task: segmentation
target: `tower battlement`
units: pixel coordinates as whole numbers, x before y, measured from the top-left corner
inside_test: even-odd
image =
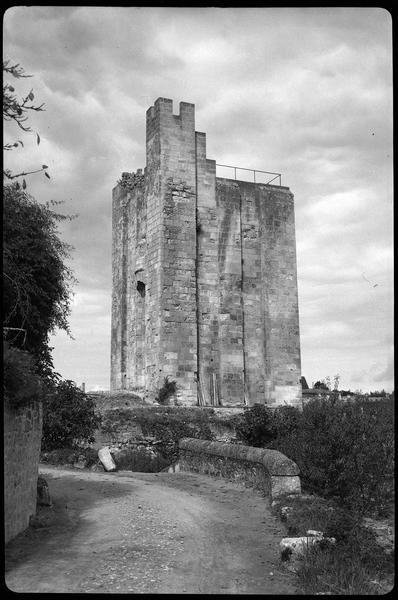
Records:
[[[195,131],[195,105],[180,101],[178,115],[173,113],[173,100],[159,97],[146,113],[146,168],[135,173],[124,173],[113,191],[113,285],[112,310],[111,389],[141,390],[149,398],[155,397],[166,376],[177,382],[179,403],[233,406],[258,403],[272,405],[301,403],[300,354],[293,195],[288,188],[240,181],[216,177],[216,162],[206,157],[206,133]]]

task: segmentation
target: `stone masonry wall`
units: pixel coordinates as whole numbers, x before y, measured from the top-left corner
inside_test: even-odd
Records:
[[[127,363],[126,367],[128,387],[131,391],[140,390],[145,384],[145,343],[146,321],[146,290],[147,284],[146,261],[147,254],[146,249],[146,212],[145,179],[140,169],[136,173],[130,174],[129,193],[129,201],[127,209],[127,217],[129,225],[127,233],[127,245],[128,257],[126,269],[127,277],[127,317],[126,322],[127,332],[126,336],[127,346]]]
[[[161,139],[160,130],[161,106],[159,102],[146,113],[146,172],[145,184],[146,206],[146,260],[145,267],[147,286],[146,284],[145,310],[145,356],[146,365],[145,378],[145,387],[148,392],[158,388],[159,378],[160,343],[161,321],[161,282],[162,244],[163,238],[162,185],[160,150]]]
[[[113,278],[112,287],[112,324],[111,347],[111,388],[116,389],[123,389],[127,384],[127,363],[126,357],[127,351],[127,263],[128,258],[127,239],[128,224],[127,205],[129,201],[129,193],[127,189],[119,185],[113,189],[112,218],[112,274]]]
[[[242,483],[246,486],[253,487],[272,500],[284,494],[301,494],[301,488],[298,465],[278,451],[258,448],[222,442],[218,442],[188,438],[184,438],[179,441],[179,466],[182,471],[192,471],[223,478],[227,480]]]
[[[269,391],[267,401],[271,404],[295,404],[300,406],[301,388],[299,381],[301,373],[297,276],[294,210],[294,197],[288,188],[259,185],[258,190],[261,209],[261,220],[263,229],[261,258],[262,262],[262,279],[267,289],[266,335],[268,371],[270,379],[265,381]]]
[[[242,263],[242,303],[244,307],[244,327],[245,381],[246,395],[250,403],[262,403],[267,402],[265,381],[270,378],[267,374],[267,337],[266,316],[268,301],[266,281],[262,267],[263,250],[262,244],[265,233],[264,226],[261,216],[261,202],[258,191],[258,187],[249,183],[237,182],[241,199]]]
[[[262,403],[300,405],[300,374],[301,376],[294,214],[293,196],[288,188],[217,178],[217,206],[220,220],[219,255],[220,293],[220,357],[221,395],[223,404],[236,404],[236,397],[243,398],[243,387],[247,404]]]
[[[216,167],[215,161],[206,159],[206,137],[204,133],[196,132],[197,197],[196,210],[196,245],[197,307],[198,369],[202,397],[205,404],[217,404],[215,385],[219,387],[220,371],[219,336],[220,331],[219,320],[219,308],[220,308],[218,255],[219,237],[219,213],[217,208],[215,187]]]
[[[113,192],[113,273],[111,390],[126,389],[145,392],[147,398],[154,398],[166,375],[177,381],[179,404],[193,405],[199,402],[224,406],[301,404],[299,327],[293,194],[285,187],[216,178],[216,163],[206,158],[206,134],[195,131],[194,105],[182,102],[177,115],[173,114],[173,100],[159,98],[147,112],[147,162],[144,174],[123,174],[122,180]]]
[[[197,338],[196,315],[196,219],[195,215],[196,195],[196,164],[194,106],[187,103],[180,103],[180,115],[173,115],[172,100],[161,99],[157,102],[160,107],[160,156],[162,176],[161,194],[163,226],[160,307],[161,311],[159,373],[159,383],[163,382],[164,375],[176,378],[179,383],[177,393],[179,402],[185,404],[195,404],[197,397]]]
[[[220,368],[219,372],[220,386],[220,398],[223,405],[230,405],[243,404],[245,398],[244,377],[243,330],[242,279],[240,200],[239,188],[236,183],[231,181],[231,185],[223,186],[217,178],[216,189],[216,197],[219,222],[218,259],[219,289],[219,354]]]
[[[38,402],[33,402],[25,406],[16,408],[5,402],[4,407],[4,509],[5,543],[28,527],[30,516],[35,514],[36,510],[38,468],[41,444],[42,424],[42,405]]]

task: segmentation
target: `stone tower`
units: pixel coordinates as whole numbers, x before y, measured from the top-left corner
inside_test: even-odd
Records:
[[[111,390],[134,390],[154,399],[166,376],[176,381],[178,403],[235,406],[258,403],[272,405],[301,404],[299,327],[293,194],[285,187],[216,177],[216,162],[206,158],[206,134],[195,131],[194,104],[180,102],[178,115],[173,114],[173,100],[159,98],[146,114],[146,168],[135,173],[124,173],[113,191],[113,231],[112,252],[113,274],[111,360]]]

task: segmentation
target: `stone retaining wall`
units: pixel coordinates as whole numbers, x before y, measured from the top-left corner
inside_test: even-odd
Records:
[[[35,514],[36,510],[38,470],[41,443],[42,427],[42,404],[36,401],[20,407],[14,407],[5,402],[4,407],[4,509],[5,543],[28,527],[30,516]]]
[[[298,465],[278,451],[251,447],[242,445],[194,439],[190,438],[180,439],[179,448],[179,464],[181,470],[197,472],[225,478],[230,481],[242,482],[247,486],[253,487],[272,499],[282,494],[289,493],[301,494],[301,490]]]

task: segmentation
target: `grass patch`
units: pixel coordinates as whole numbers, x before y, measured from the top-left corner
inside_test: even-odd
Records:
[[[307,530],[314,529],[323,532],[326,537],[333,537],[337,540],[335,545],[328,544],[312,547],[297,561],[296,572],[301,586],[305,594],[328,593],[342,595],[363,594],[367,595],[385,593],[391,584],[394,571],[394,555],[386,552],[376,541],[376,533],[364,526],[362,516],[339,506],[335,503],[315,496],[283,496],[273,503],[273,511],[285,522],[288,535],[294,537],[306,535]]]
[[[297,573],[301,586],[306,594],[313,595],[321,592],[336,595],[372,595],[386,592],[385,568],[378,569],[374,566],[367,566],[359,556],[348,546],[338,546],[324,549],[315,547],[309,549],[300,562]]]

